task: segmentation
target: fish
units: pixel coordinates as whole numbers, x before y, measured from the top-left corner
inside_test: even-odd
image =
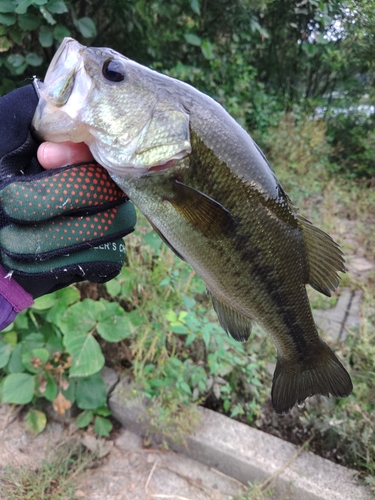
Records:
[[[269,334],[276,347],[277,361],[273,377],[271,395],[273,408],[281,415],[313,395],[346,397],[353,391],[352,381],[347,371],[328,345],[319,336],[313,317],[306,288],[307,284],[329,297],[339,284],[339,272],[345,272],[344,256],[336,242],[302,215],[283,189],[263,153],[247,132],[216,101],[188,84],[152,70],[108,48],[86,47],[71,38],[65,38],[51,62],[40,90],[40,99],[32,124],[35,133],[43,140],[85,142],[98,162],[106,168],[113,179],[146,217],[159,235],[178,256],[192,266],[205,283],[222,328],[240,343],[248,340],[254,321]]]

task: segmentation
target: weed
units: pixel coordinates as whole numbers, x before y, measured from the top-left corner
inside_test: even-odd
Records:
[[[38,469],[32,470],[26,466],[16,467],[6,467],[0,474],[0,487],[2,494],[6,500],[66,500],[75,498],[73,493],[75,481],[78,475],[88,468],[92,466],[96,460],[94,455],[87,451],[84,451],[82,445],[75,442],[66,442],[59,446],[52,457],[47,457]]]

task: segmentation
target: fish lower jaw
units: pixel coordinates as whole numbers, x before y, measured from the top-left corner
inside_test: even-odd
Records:
[[[111,174],[115,174],[116,176],[126,178],[136,178],[141,177],[145,175],[156,175],[161,172],[165,170],[170,169],[176,166],[181,160],[180,158],[173,158],[165,162],[154,165],[149,166],[139,165],[140,166],[135,165],[115,166],[112,164],[107,165],[103,165]],[[100,159],[98,163],[101,163]]]

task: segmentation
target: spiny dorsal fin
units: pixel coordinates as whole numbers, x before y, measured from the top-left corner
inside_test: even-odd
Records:
[[[228,235],[235,228],[235,222],[232,214],[219,203],[203,193],[181,182],[175,180],[173,186],[174,196],[165,198],[180,214],[187,221],[197,230],[199,230],[205,237],[213,239],[219,239]]]
[[[304,363],[298,364],[278,357],[273,379],[272,390],[272,403],[276,413],[283,414],[293,407],[295,403],[302,403],[306,398],[315,394],[320,394],[326,396],[332,395],[336,397],[346,397],[352,392],[353,386],[349,374],[327,344],[321,341],[313,361],[309,363]]]
[[[340,249],[338,244],[327,234],[315,226],[305,218],[298,214],[297,217],[301,225],[309,266],[309,274],[307,283],[320,292],[331,297],[331,291],[335,290],[339,283],[338,271],[345,273],[345,268],[343,254]]]
[[[216,297],[208,290],[208,293],[211,295],[213,306],[217,315],[222,328],[236,340],[240,342],[244,342],[248,339],[251,332],[252,321],[239,313],[226,304],[221,301]]]

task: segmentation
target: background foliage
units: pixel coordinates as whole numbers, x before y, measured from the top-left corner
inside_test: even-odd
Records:
[[[65,36],[71,36],[88,45],[109,46],[139,62],[191,84],[217,99],[254,137],[267,154],[275,171],[294,201],[323,228],[336,232],[337,219],[356,222],[355,237],[367,257],[374,258],[375,211],[374,186],[375,171],[374,100],[375,6],[374,0],[205,0],[79,0],[0,0],[0,94],[29,82],[34,74],[42,78],[58,45]],[[27,416],[30,428],[39,433],[47,423],[41,400],[51,401],[57,413],[66,413],[74,403],[78,409],[77,427],[92,426],[99,435],[107,436],[111,430],[104,384],[100,374],[104,361],[136,379],[141,394],[153,401],[151,425],[167,434],[179,432],[171,423],[186,420],[186,404],[196,401],[299,443],[314,433],[313,448],[331,459],[375,473],[374,401],[375,381],[374,325],[375,279],[371,275],[365,285],[351,276],[343,284],[364,293],[363,322],[350,336],[346,345],[336,347],[350,365],[356,388],[355,397],[328,406],[322,401],[282,422],[269,411],[269,391],[275,354],[261,329],[256,328],[249,343],[241,345],[224,336],[206,297],[202,281],[164,247],[145,222],[139,222],[136,234],[127,237],[128,263],[119,277],[102,287],[73,287],[38,300],[33,308],[19,316],[0,338],[1,399],[14,404],[34,403]],[[313,306],[323,308],[334,304],[312,296]]]
[[[266,136],[270,126],[277,126],[283,110],[313,114],[317,107],[321,116],[329,118],[328,138],[332,147],[332,162],[350,177],[371,176],[375,174],[372,131],[373,118],[364,119],[358,112],[358,106],[371,104],[374,94],[375,17],[373,0],[238,0],[231,1],[179,0],[168,2],[161,0],[97,0],[73,2],[66,0],[0,0],[0,92],[4,93],[24,83],[35,74],[42,77],[62,37],[71,36],[86,44],[109,46],[144,64],[188,82],[220,101],[248,130],[259,132],[258,140],[262,143],[262,135]]]

